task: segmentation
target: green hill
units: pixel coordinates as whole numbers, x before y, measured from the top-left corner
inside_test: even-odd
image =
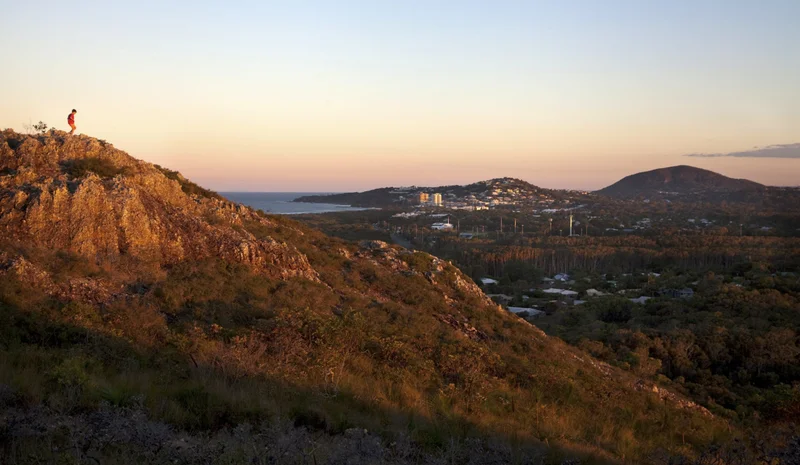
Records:
[[[741,179],[733,179],[711,171],[689,166],[682,165],[633,174],[599,191],[599,194],[623,198],[658,195],[712,194],[743,192],[751,194],[765,191],[765,186],[752,181]]]

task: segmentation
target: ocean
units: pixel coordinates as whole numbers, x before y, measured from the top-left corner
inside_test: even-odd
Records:
[[[310,193],[297,192],[293,193],[287,192],[220,192],[219,194],[232,201],[237,202],[268,213],[275,214],[287,214],[322,213],[344,211],[354,211],[365,210],[365,208],[352,207],[348,205],[342,205],[319,203],[293,202],[293,200],[299,197],[309,195],[318,195],[329,194],[320,192]]]

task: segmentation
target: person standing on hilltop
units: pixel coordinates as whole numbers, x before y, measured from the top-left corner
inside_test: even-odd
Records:
[[[74,108],[68,116],[67,120],[68,124],[71,128],[69,135],[71,135],[75,132],[76,128],[75,123],[75,116],[77,112],[78,111]]]

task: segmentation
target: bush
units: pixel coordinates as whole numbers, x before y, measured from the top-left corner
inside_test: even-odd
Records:
[[[90,172],[95,174],[104,179],[112,178],[118,175],[123,175],[127,173],[127,167],[117,167],[111,160],[95,157],[71,160],[63,162],[63,168],[65,173],[74,178],[81,178],[85,176]]]
[[[164,168],[158,165],[153,165],[169,179],[177,181],[181,186],[182,191],[187,194],[213,199],[225,200],[224,198],[215,192],[204,188],[186,179],[178,172]]]
[[[588,309],[596,311],[597,318],[606,323],[624,323],[630,320],[633,316],[633,311],[634,305],[630,300],[623,298],[612,297],[595,300],[585,307]]]
[[[88,361],[81,357],[71,357],[64,360],[58,365],[52,369],[47,373],[50,381],[61,387],[68,387],[85,388],[89,383],[89,375],[86,370]]]
[[[293,417],[295,427],[305,427],[312,431],[321,431],[327,429],[327,422],[321,414],[304,406],[296,406],[290,413],[290,417]]]
[[[47,130],[48,129],[48,125],[42,121],[39,121],[39,122],[33,125],[32,127],[36,132],[40,134],[44,134]]]
[[[629,321],[632,317],[632,310],[629,306],[623,305],[619,305],[621,306],[609,308],[603,311],[598,314],[599,319],[607,323],[623,323]]]
[[[35,135],[37,134],[42,135],[46,133],[49,128],[47,124],[42,121],[38,121],[40,122],[34,124],[28,123],[23,123],[23,127],[25,131],[28,135]]]
[[[407,263],[410,267],[412,269],[416,271],[423,272],[431,271],[432,267],[432,261],[431,257],[427,254],[422,252],[416,252],[416,250],[413,254],[407,255],[402,256],[401,259]]]

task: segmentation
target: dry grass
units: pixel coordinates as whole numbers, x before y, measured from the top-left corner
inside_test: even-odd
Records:
[[[664,422],[664,407],[642,393],[633,393],[626,378],[608,378],[572,359],[565,345],[544,339],[527,327],[465,295],[457,307],[443,305],[442,289],[427,284],[424,277],[397,275],[367,262],[352,262],[349,269],[327,270],[323,263],[339,264],[340,259],[311,258],[322,273],[339,274],[345,282],[370,270],[374,281],[364,289],[385,299],[383,303],[346,288],[336,291],[302,280],[277,281],[253,274],[245,267],[212,260],[175,266],[162,278],[149,282],[145,293],[99,307],[54,301],[8,279],[0,288],[2,348],[0,382],[27,396],[26,405],[46,405],[65,415],[94,410],[103,402],[122,408],[140,405],[153,420],[196,434],[281,418],[335,436],[355,426],[372,430],[387,440],[404,435],[430,454],[457,443],[492,437],[512,450],[554,448],[553,457],[583,457],[585,463],[606,463],[616,460],[643,461],[656,450],[693,454],[693,444],[684,445],[679,433],[687,432],[699,446],[723,437],[723,423],[669,407],[670,416],[684,422]],[[435,318],[444,312],[463,316],[486,336],[475,341]],[[61,264],[64,277],[92,269]],[[304,247],[318,247],[322,239],[308,235]],[[456,282],[444,274],[440,282]]]

